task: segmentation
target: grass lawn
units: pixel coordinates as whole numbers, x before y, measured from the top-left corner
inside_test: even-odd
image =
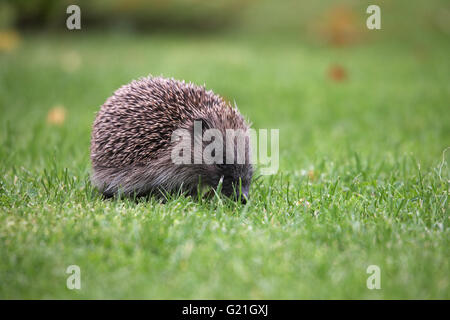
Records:
[[[338,49],[292,41],[224,36],[219,37],[111,35],[68,33],[60,36],[25,35],[15,52],[0,54],[0,298],[142,298],[161,299],[216,298],[263,299],[348,298],[352,299],[449,298],[449,220],[448,211],[450,150],[443,152],[450,144],[450,67],[448,39],[432,38],[416,43],[374,42]],[[201,203],[185,197],[175,198],[164,204],[157,201],[103,200],[89,184],[89,149],[91,125],[99,107],[119,86],[151,73],[200,83],[235,102],[256,128],[280,129],[280,167],[277,175],[264,177],[252,185],[250,202],[244,206],[218,198]],[[68,290],[66,268],[74,264],[81,267],[81,290]],[[369,290],[366,286],[368,265],[378,265],[381,270],[381,290]],[[63,125],[51,125],[46,121],[49,110],[58,105],[67,110]],[[342,66],[347,76],[340,82],[329,77],[329,68],[334,65]]]

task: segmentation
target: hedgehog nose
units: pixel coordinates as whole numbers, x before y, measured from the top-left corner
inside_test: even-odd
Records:
[[[248,190],[243,190],[241,196],[241,202],[242,204],[246,204],[249,198],[248,194]]]

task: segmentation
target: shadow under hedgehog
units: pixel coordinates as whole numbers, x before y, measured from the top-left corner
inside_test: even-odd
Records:
[[[117,194],[142,196],[149,195],[162,196],[166,193],[174,193],[183,192],[194,197],[202,186],[209,186],[217,190],[219,185],[223,194],[235,200],[246,202],[253,174],[249,136],[249,125],[236,108],[232,106],[219,96],[203,87],[181,81],[159,77],[146,77],[121,87],[103,104],[94,121],[91,140],[92,182],[107,198]],[[233,138],[232,143],[222,143],[223,149],[221,161],[214,163],[199,163],[194,160],[202,157],[206,142],[195,133],[197,121],[201,123],[202,130],[214,129],[226,137],[228,130],[245,132],[244,147],[244,161],[239,161],[238,151],[242,152],[238,145],[238,139]],[[190,151],[190,163],[175,163],[172,156],[177,143],[173,138],[174,132],[181,129],[190,133],[190,144],[194,146]],[[231,152],[234,156],[231,163],[225,157]],[[194,145],[199,141],[201,145],[200,149]]]

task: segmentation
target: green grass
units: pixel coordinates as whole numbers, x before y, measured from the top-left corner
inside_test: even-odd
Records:
[[[414,43],[375,42],[339,49],[308,45],[295,41],[224,36],[219,37],[106,35],[68,33],[61,36],[26,35],[16,52],[0,55],[0,298],[220,298],[264,299],[343,298],[360,299],[397,298],[449,298],[449,219],[448,215],[449,171],[448,166],[450,139],[449,39],[419,39]],[[220,198],[199,202],[181,196],[162,204],[155,200],[134,202],[126,199],[102,200],[89,183],[89,146],[91,125],[98,107],[121,85],[149,73],[183,79],[203,84],[236,103],[256,128],[280,128],[280,168],[277,175],[265,177],[253,184],[249,205],[234,204]],[[66,121],[61,127],[45,123],[48,110],[59,103],[67,109]],[[66,289],[66,268],[73,264],[80,265],[82,290]],[[373,263],[381,268],[381,290],[368,290],[366,268]],[[347,81],[335,82],[326,76],[329,65],[341,64],[349,72]],[[78,69],[67,71],[62,61],[76,55],[82,61]]]

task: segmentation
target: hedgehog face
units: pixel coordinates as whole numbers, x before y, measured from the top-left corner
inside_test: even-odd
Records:
[[[248,164],[239,165],[238,163],[233,165],[222,165],[218,166],[218,171],[221,176],[222,182],[222,193],[236,201],[240,199],[242,203],[246,203],[249,198],[249,192],[253,171],[252,166]]]
[[[240,201],[245,204],[249,197],[249,191],[253,174],[253,167],[249,164],[218,164],[207,166],[207,169],[204,174],[204,180],[207,184],[216,189],[217,189],[221,183],[221,187],[220,187],[222,194],[236,201]]]
[[[232,147],[234,152],[234,158],[230,165],[227,161],[227,146],[224,146],[223,164],[216,164],[216,175],[219,176],[219,180],[216,185],[221,181],[222,183],[222,193],[226,196],[236,201],[240,201],[245,204],[249,198],[249,191],[254,169],[250,163],[250,141],[248,136],[245,136],[243,141],[236,138],[233,141],[234,146]],[[240,162],[238,154],[243,151],[244,161]],[[244,143],[244,149],[239,151],[239,143]]]
[[[203,157],[204,164],[198,165],[201,181],[216,189],[221,184],[221,192],[226,196],[236,201],[240,201],[246,203],[249,197],[249,191],[253,173],[253,168],[250,162],[250,140],[247,129],[244,125],[227,128],[223,128],[224,121],[213,118],[197,118],[190,127],[191,135],[191,145],[195,146],[191,149],[193,162],[195,158]],[[216,130],[213,132],[221,137],[215,137],[213,141],[205,137],[202,142],[203,144],[202,155],[196,154],[195,144],[200,143],[201,139],[207,135],[209,130]],[[218,142],[214,146],[220,150],[221,156],[216,157],[216,149],[212,148],[208,154],[205,150],[215,143]],[[195,130],[195,121],[197,123],[197,135]],[[206,162],[205,156],[210,156]],[[228,134],[231,135],[229,139]]]

